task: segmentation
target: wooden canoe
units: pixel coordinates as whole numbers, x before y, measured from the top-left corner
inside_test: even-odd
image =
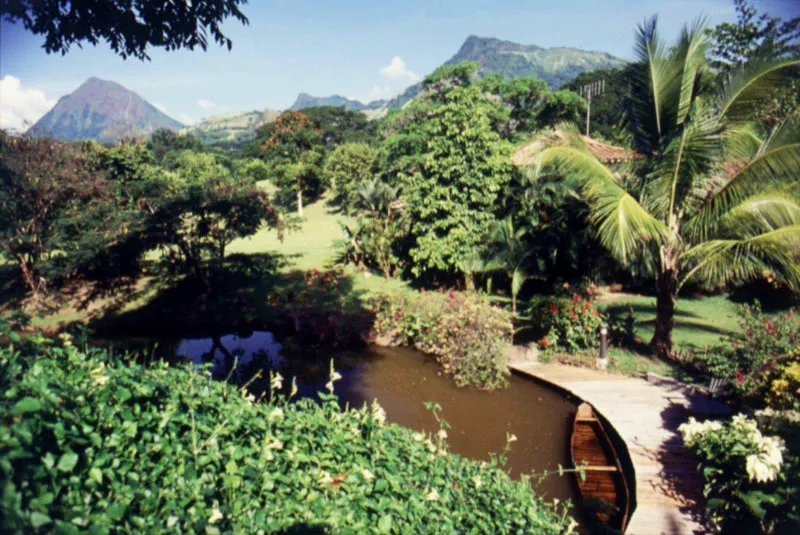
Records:
[[[598,520],[624,533],[629,512],[630,494],[619,458],[613,445],[589,403],[581,403],[576,413],[571,441],[571,454],[574,467],[582,472],[584,476],[576,472],[577,481],[585,507]]]

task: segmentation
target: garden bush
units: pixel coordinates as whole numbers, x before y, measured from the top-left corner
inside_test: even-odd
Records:
[[[581,293],[572,293],[571,297],[567,298],[555,296],[538,305],[532,313],[533,320],[538,324],[544,335],[539,341],[540,347],[544,350],[559,350],[573,353],[599,347],[600,341],[600,328],[604,321],[603,317],[594,305],[593,299],[589,296],[584,297]]]
[[[513,327],[509,313],[491,305],[475,295],[452,292],[428,292],[412,297],[397,294],[376,296],[370,303],[375,314],[372,338],[381,345],[412,345],[421,351],[435,356],[443,371],[452,376],[459,386],[471,385],[484,389],[493,389],[507,385],[508,371],[506,361],[506,353],[513,340]]]
[[[699,422],[693,418],[679,427],[685,444],[700,459],[700,468],[705,480],[704,494],[707,498],[707,515],[711,529],[717,533],[759,534],[764,533],[797,533],[800,528],[800,506],[795,497],[800,488],[800,468],[798,456],[800,421],[796,412],[792,416],[769,410],[757,412],[758,421],[741,414],[734,416],[730,422],[711,421]]]
[[[769,398],[778,401],[781,392],[775,392],[771,398],[769,394],[773,386],[773,382],[785,374],[791,374],[790,367],[794,364],[800,364],[800,311],[792,309],[782,313],[770,315],[763,313],[759,304],[741,306],[738,311],[740,332],[729,335],[723,340],[723,344],[702,357],[702,363],[706,370],[716,377],[729,378],[738,398],[756,406],[763,405]],[[783,383],[778,383],[775,387],[781,389]],[[783,378],[791,382],[791,375]],[[789,382],[785,386],[790,387]]]
[[[66,337],[64,346],[0,347],[0,515],[6,533],[248,533],[301,532],[305,529],[341,533],[561,533],[572,530],[561,511],[537,498],[527,480],[514,481],[496,467],[446,453],[446,442],[388,423],[378,404],[342,412],[332,394],[322,396],[322,403],[274,397],[259,402],[244,392],[185,367],[127,365],[97,349],[77,350]]]

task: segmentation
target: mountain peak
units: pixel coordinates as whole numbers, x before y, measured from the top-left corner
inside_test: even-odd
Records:
[[[180,129],[183,125],[161,112],[134,92],[115,82],[94,77],[90,77],[71,94],[61,97],[55,106],[30,128],[30,132],[40,135],[44,134],[53,136],[60,139],[75,140],[93,139],[100,142],[112,142],[124,137],[142,137],[150,135],[159,128]]]

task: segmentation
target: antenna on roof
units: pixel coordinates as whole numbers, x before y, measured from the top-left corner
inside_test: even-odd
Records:
[[[581,87],[580,94],[586,99],[588,104],[587,108],[586,123],[586,136],[589,136],[590,128],[590,124],[591,104],[593,96],[598,96],[605,92],[605,80],[602,79],[583,86]]]

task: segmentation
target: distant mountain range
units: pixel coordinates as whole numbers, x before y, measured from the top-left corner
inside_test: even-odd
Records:
[[[101,142],[112,142],[123,137],[147,137],[160,128],[179,130],[183,125],[165,114],[134,92],[129,90],[117,83],[92,77],[87,80],[72,93],[59,99],[56,105],[31,127],[29,132],[39,135],[47,135],[66,140],[82,140],[91,139]]]
[[[544,48],[534,45],[525,45],[497,39],[480,37],[472,35],[468,37],[456,54],[444,64],[455,64],[467,61],[477,62],[480,67],[480,75],[501,74],[508,78],[525,77],[534,77],[545,81],[551,89],[555,90],[584,72],[601,69],[621,67],[626,62],[607,53],[564,47]],[[409,87],[402,93],[387,101],[375,101],[368,104],[338,96],[328,97],[313,97],[302,92],[291,109],[299,109],[317,106],[334,105],[365,112],[399,108],[416,96],[422,87],[420,82]]]
[[[256,129],[263,125],[275,121],[281,112],[270,108],[263,111],[257,111],[221,114],[208,117],[192,125],[185,127],[182,132],[194,134],[205,143],[218,143],[222,142],[233,143],[242,143],[254,138]]]
[[[331,106],[340,107],[353,111],[377,110],[385,106],[387,102],[386,100],[376,100],[365,104],[357,100],[353,100],[342,96],[336,95],[328,97],[315,97],[305,93],[300,93],[293,104],[289,109],[295,111],[311,107]]]
[[[93,139],[100,142],[112,142],[124,137],[146,137],[160,127],[192,133],[207,143],[229,142],[238,143],[254,138],[256,128],[275,120],[279,112],[271,109],[211,116],[188,128],[166,115],[135,93],[114,82],[91,77],[74,92],[61,98],[53,108],[31,127],[30,132],[70,140]],[[543,80],[554,90],[584,72],[624,66],[624,61],[609,54],[564,47],[542,48],[535,45],[524,45],[492,38],[469,36],[458,51],[446,64],[474,61],[479,64],[481,76],[497,73],[510,78],[532,76]],[[370,119],[379,118],[389,110],[402,107],[419,93],[422,83],[417,83],[390,100],[378,100],[366,103],[336,95],[327,97],[316,97],[301,92],[290,108],[294,110],[320,106],[340,106],[350,110],[364,112]]]

